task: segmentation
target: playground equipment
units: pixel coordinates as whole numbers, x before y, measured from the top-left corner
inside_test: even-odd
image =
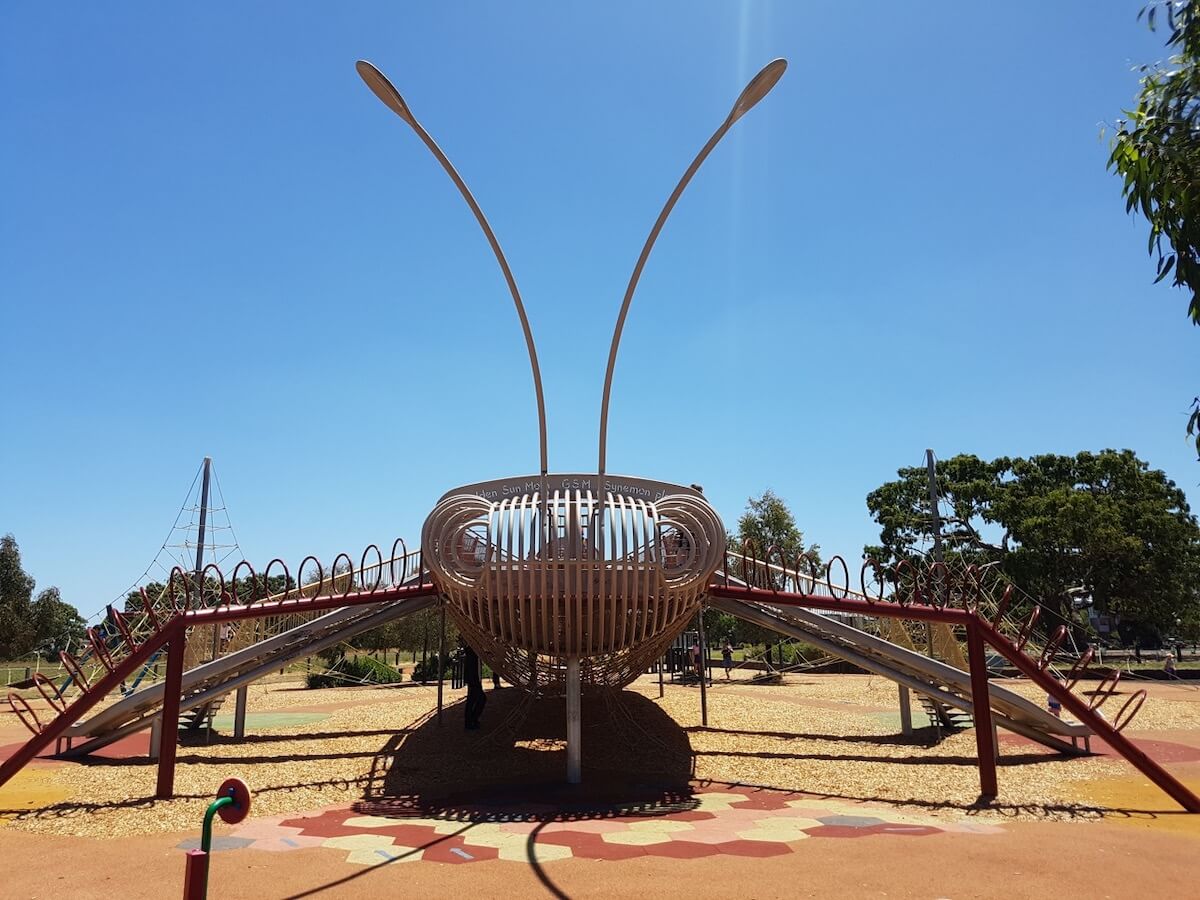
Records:
[[[201,845],[199,849],[187,851],[186,858],[183,900],[206,900],[212,836],[213,818],[218,815],[227,824],[237,824],[246,818],[251,808],[251,794],[246,784],[240,779],[230,778],[223,783],[217,793],[217,798],[207,807],[202,826]]]
[[[461,177],[388,80],[366,61],[357,69],[372,91],[416,132],[452,179],[483,229],[511,292],[528,349],[537,403],[541,465],[538,474],[469,484],[444,494],[425,521],[419,551],[396,541],[389,558],[373,544],[356,559],[341,553],[328,568],[308,556],[292,574],[280,560],[272,560],[261,575],[243,561],[227,577],[217,565],[174,570],[162,598],[145,598],[142,628],[131,628],[124,614],[110,609],[111,628],[90,633],[93,679],[69,653],[62,659],[71,677],[63,687],[44,679],[35,684],[55,714],[47,723],[16,693],[8,701],[35,734],[0,770],[0,784],[55,741],[60,752],[82,753],[158,722],[158,797],[172,797],[179,713],[212,702],[290,661],[393,618],[439,603],[486,662],[518,687],[567,697],[567,781],[581,780],[580,685],[623,686],[645,671],[707,602],[752,621],[797,636],[948,706],[970,712],[975,726],[981,796],[997,796],[994,726],[1004,727],[1066,753],[1085,752],[1093,735],[1105,741],[1190,812],[1200,812],[1200,800],[1122,734],[1146,696],[1134,693],[1108,722],[1098,711],[1117,689],[1114,674],[1088,702],[1071,691],[1091,656],[1081,657],[1063,681],[1048,674],[1065,636],[1058,631],[1039,652],[1030,644],[1037,610],[1015,637],[1001,631],[1010,596],[992,616],[983,613],[979,570],[952,571],[939,561],[922,567],[906,561],[887,569],[864,563],[854,592],[847,563],[839,556],[817,571],[807,559],[785,559],[776,547],[727,549],[723,523],[697,487],[607,473],[606,440],[612,377],[623,326],[640,276],[657,236],[683,190],[725,133],[775,86],[787,65],[776,59],[753,78],[678,182],[648,236],[630,279],[613,334],[601,403],[598,465],[595,473],[550,474],[542,385],[534,343],[517,285],[490,226]],[[944,624],[966,632],[968,672],[826,617],[823,612]],[[186,667],[188,635],[226,623],[253,621],[278,623],[226,655]],[[984,649],[990,646],[1060,703],[1077,721],[1068,723],[989,681]],[[167,651],[166,682],[139,689],[86,719],[87,715],[152,656]],[[285,586],[271,594],[272,576]]]

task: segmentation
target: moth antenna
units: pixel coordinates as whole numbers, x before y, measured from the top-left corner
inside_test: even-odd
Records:
[[[370,62],[361,59],[355,64],[358,74],[377,97],[412,128],[440,163],[459,190],[482,229],[496,257],[513,299],[524,335],[531,366],[535,389],[539,423],[540,469],[543,481],[548,471],[547,428],[542,380],[534,341],[522,299],[514,277],[498,241],[487,219],[463,179],[438,145],[415,117],[393,84]]]
[[[598,471],[600,488],[602,493],[606,468],[606,444],[609,407],[613,374],[620,341],[629,308],[643,269],[658,236],[678,199],[702,164],[735,122],[766,96],[782,76],[787,66],[786,60],[779,58],[770,62],[752,78],[736,100],[729,114],[692,161],[666,202],[647,238],[630,278],[616,323],[609,354],[603,392],[600,418]]]

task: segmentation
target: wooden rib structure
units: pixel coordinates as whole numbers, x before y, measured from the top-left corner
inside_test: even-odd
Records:
[[[424,523],[422,544],[432,577],[448,601],[447,612],[482,658],[512,682],[542,690],[562,685],[568,659],[579,657],[583,682],[616,686],[628,684],[655,661],[695,614],[710,578],[725,557],[725,531],[717,514],[698,491],[682,486],[618,476],[608,478],[602,493],[596,475],[552,475],[500,480],[458,488],[444,496]]]

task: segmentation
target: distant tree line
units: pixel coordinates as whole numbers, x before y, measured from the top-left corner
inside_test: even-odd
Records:
[[[35,580],[23,570],[18,544],[11,533],[0,537],[0,660],[18,660],[36,653],[51,656],[84,640],[85,623],[74,607],[63,601],[57,587],[44,588],[34,598]]]

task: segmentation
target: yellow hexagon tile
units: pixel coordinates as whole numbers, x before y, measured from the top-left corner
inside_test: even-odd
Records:
[[[387,863],[420,861],[424,851],[399,845],[394,845],[387,848],[359,849],[348,854],[346,861],[353,864],[372,866]]]
[[[493,847],[501,850],[507,847],[524,847],[528,842],[528,835],[503,831],[500,826],[494,823],[481,823],[466,831],[461,834],[463,843],[467,845]]]
[[[392,827],[399,824],[399,820],[380,816],[368,816],[351,817],[341,823],[343,826],[355,828],[363,828]],[[403,824],[408,824],[408,820],[403,820]]]
[[[540,863],[569,858],[573,856],[572,850],[569,846],[553,844],[532,843],[532,854],[536,862]],[[527,837],[522,837],[520,844],[511,844],[501,847],[498,855],[500,859],[509,861],[528,862],[530,857],[530,847]]]
[[[602,840],[608,843],[643,846],[667,842],[671,840],[670,834],[665,832],[633,831],[623,831],[621,832],[609,832],[601,835]]]
[[[701,811],[719,811],[729,808],[731,804],[745,801],[746,797],[742,795],[719,792],[696,793],[690,798],[698,804],[694,809]]]
[[[395,847],[392,837],[386,835],[370,834],[358,835],[340,836],[326,839],[321,846],[325,847],[355,851],[360,850],[370,850]]]

